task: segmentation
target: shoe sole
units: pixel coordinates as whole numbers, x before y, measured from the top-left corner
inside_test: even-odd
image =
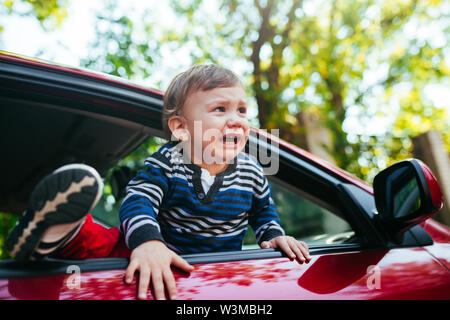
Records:
[[[44,233],[51,226],[79,221],[96,205],[101,196],[102,184],[101,178],[95,169],[83,164],[71,164],[62,167],[47,176],[36,186],[31,195],[27,211],[25,213],[11,233],[6,242],[6,247],[16,260],[23,261],[30,260]]]

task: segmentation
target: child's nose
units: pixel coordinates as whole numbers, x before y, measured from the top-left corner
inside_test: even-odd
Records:
[[[246,118],[243,118],[237,115],[230,115],[227,120],[227,126],[230,127],[241,127],[245,128],[248,126],[248,122]]]

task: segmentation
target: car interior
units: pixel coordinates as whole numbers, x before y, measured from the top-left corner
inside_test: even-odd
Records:
[[[0,166],[9,170],[3,170],[0,188],[0,211],[20,214],[25,208],[28,196],[38,181],[55,169],[65,164],[77,162],[85,163],[95,167],[102,175],[116,162],[134,149],[149,136],[149,132],[141,125],[128,121],[84,111],[74,112],[63,107],[43,103],[26,101],[19,99],[9,99],[1,98],[0,103],[0,125],[3,131],[1,149],[5,151],[0,158]]]

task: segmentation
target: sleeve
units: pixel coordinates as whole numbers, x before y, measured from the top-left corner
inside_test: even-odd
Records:
[[[268,241],[278,236],[286,235],[283,229],[280,225],[280,221],[275,204],[271,196],[271,190],[267,178],[262,173],[262,168],[260,168],[261,174],[254,181],[254,190],[252,202],[252,206],[249,217],[249,223],[255,232],[256,238],[259,244],[264,241]]]
[[[168,190],[169,182],[167,175],[170,170],[170,166],[167,159],[160,154],[155,154],[146,160],[146,170],[138,173],[128,184],[126,190],[126,195],[122,203],[119,211],[119,215],[122,232],[124,233],[126,244],[130,250],[134,250],[138,246],[144,242],[151,240],[159,240],[164,241],[161,232],[157,217],[159,209],[164,197]]]

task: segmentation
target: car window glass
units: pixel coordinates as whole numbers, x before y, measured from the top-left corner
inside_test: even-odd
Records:
[[[343,219],[335,214],[281,185],[275,181],[269,179],[271,187],[272,197],[277,206],[277,208],[280,218],[280,222],[287,235],[292,236],[311,245],[330,244],[334,244],[341,243],[350,239],[354,234],[349,224]],[[250,229],[244,240],[245,248],[250,249],[255,248],[256,240],[253,233]]]

